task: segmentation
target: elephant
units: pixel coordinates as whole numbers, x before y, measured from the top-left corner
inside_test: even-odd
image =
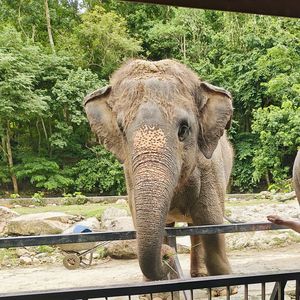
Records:
[[[184,65],[174,60],[168,59],[157,61],[149,61],[141,59],[130,59],[113,74],[109,85],[93,92],[85,97],[84,106],[91,129],[105,148],[113,153],[124,168],[129,205],[137,235],[138,255],[139,265],[146,280],[160,280],[165,278],[170,270],[162,260],[165,255],[173,251],[163,243],[165,226],[173,226],[175,222],[186,222],[189,226],[214,225],[223,223],[225,194],[231,173],[234,153],[231,145],[226,136],[226,129],[230,129],[233,110],[231,94],[226,90],[200,80],[194,72]],[[191,244],[198,246],[191,249],[191,262],[190,271],[192,277],[211,275],[231,274],[231,268],[226,254],[224,234],[191,236]]]
[[[300,205],[300,149],[299,149],[294,162],[293,169],[293,183],[297,199]]]

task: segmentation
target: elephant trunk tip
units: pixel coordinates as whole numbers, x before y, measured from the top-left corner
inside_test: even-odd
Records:
[[[147,263],[146,265],[141,262],[145,260],[140,260],[140,266],[143,273],[146,277],[147,279],[152,280],[159,280],[166,279],[167,275],[171,272],[176,272],[176,267],[174,257],[174,253],[173,249],[169,246],[165,244],[162,244],[160,257],[159,257],[157,261],[154,257],[152,260],[152,264]],[[150,257],[149,260],[151,260]]]

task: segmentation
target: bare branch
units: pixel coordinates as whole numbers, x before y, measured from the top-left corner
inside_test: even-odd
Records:
[[[87,148],[93,152],[94,153],[95,153],[97,161],[99,162],[98,154],[97,151],[96,151],[93,149],[89,147],[88,146],[86,142],[85,144],[86,148]]]

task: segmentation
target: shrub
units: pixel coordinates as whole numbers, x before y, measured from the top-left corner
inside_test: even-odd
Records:
[[[76,190],[89,191],[95,191],[96,188],[98,188],[100,193],[108,192],[111,194],[115,194],[120,195],[126,191],[125,177],[122,165],[116,159],[113,154],[104,149],[101,145],[97,145],[90,149],[93,151],[89,153],[89,159],[83,159],[75,165],[77,166],[73,168],[76,177],[74,184]]]

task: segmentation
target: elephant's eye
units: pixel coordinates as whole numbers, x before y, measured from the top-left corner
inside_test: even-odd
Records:
[[[121,133],[123,133],[123,129],[124,131],[122,124],[118,124],[118,126],[120,130]]]
[[[117,117],[117,124],[121,133],[123,133],[124,130],[123,125],[123,120],[121,116],[119,114]]]
[[[187,137],[189,133],[189,129],[188,125],[184,123],[185,124],[181,124],[179,128],[178,135],[180,141],[182,141]]]

